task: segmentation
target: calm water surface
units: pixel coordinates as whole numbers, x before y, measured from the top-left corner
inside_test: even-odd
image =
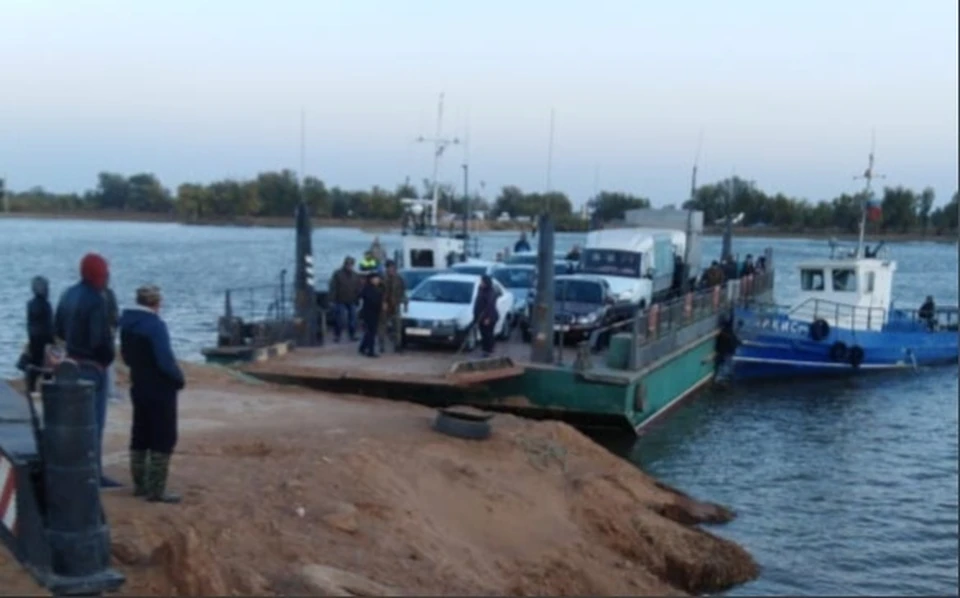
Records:
[[[884,375],[849,382],[772,384],[707,395],[680,411],[625,452],[652,474],[696,496],[726,504],[738,511],[739,518],[715,531],[744,545],[762,564],[762,577],[730,594],[793,594],[956,595],[958,584],[958,369],[954,367],[915,373]],[[165,224],[0,220],[0,370],[9,376],[24,338],[25,305],[32,275],[48,276],[54,297],[75,280],[79,258],[91,249],[103,253],[111,261],[113,285],[122,304],[129,303],[137,286],[149,282],[161,285],[166,297],[165,313],[178,354],[187,359],[200,359],[199,349],[213,342],[224,288],[272,283],[284,267],[292,277],[294,231],[290,229],[195,227]],[[931,292],[941,304],[957,304],[957,246],[905,242],[888,247],[898,262],[894,297],[901,305],[915,307]],[[825,241],[742,239],[735,241],[735,252],[759,254],[766,245],[775,245],[779,302],[789,302],[799,279],[794,270],[798,260],[826,256]],[[327,229],[314,232],[315,260],[322,280],[339,264],[345,253],[360,254],[372,236],[357,229]],[[511,233],[484,236],[484,253],[491,254],[515,240]],[[561,251],[582,240],[582,235],[559,235],[556,247]],[[705,240],[704,259],[719,252],[719,239]],[[398,247],[399,235],[380,235],[388,250]]]

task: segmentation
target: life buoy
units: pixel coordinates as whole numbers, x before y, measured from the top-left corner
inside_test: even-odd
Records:
[[[829,335],[830,327],[826,321],[822,319],[817,319],[811,324],[809,333],[812,340],[817,341],[821,341]]]
[[[848,352],[848,349],[844,342],[837,341],[831,346],[829,354],[832,361],[841,362],[846,360]]]
[[[849,362],[854,368],[858,368],[862,363],[864,359],[864,350],[859,346],[855,345],[850,348],[848,358]]]

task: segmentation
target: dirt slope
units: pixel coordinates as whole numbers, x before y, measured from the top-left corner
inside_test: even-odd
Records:
[[[190,390],[181,396],[181,444],[170,483],[186,496],[183,505],[148,505],[120,490],[103,494],[113,531],[113,551],[117,567],[129,577],[123,595],[377,594],[608,595],[674,595],[712,591],[755,578],[758,566],[742,548],[690,525],[702,521],[723,521],[733,516],[725,508],[698,502],[661,485],[564,424],[528,422],[508,416],[496,416],[494,437],[484,443],[456,440],[430,431],[432,411],[412,405],[355,397],[341,397],[248,383],[222,371],[190,367]],[[125,447],[129,408],[112,404],[107,461],[113,474],[127,481]],[[36,592],[33,582],[0,550],[0,595]]]

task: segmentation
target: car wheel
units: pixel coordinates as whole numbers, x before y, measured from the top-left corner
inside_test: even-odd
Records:
[[[505,340],[503,341],[509,340],[510,335],[511,331],[511,327],[509,321],[505,321],[501,326],[501,329],[497,335],[497,340]]]

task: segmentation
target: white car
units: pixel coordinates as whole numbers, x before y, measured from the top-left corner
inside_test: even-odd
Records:
[[[442,273],[434,275],[420,283],[410,295],[406,312],[403,317],[403,329],[405,341],[426,342],[451,345],[457,347],[464,346],[464,350],[473,350],[479,339],[479,330],[475,325],[468,336],[467,330],[473,320],[474,307],[481,278],[476,275],[453,273]],[[494,279],[492,283],[497,294],[496,304],[499,317],[494,328],[494,334],[501,339],[511,332],[507,324],[507,317],[514,302],[513,295]]]

